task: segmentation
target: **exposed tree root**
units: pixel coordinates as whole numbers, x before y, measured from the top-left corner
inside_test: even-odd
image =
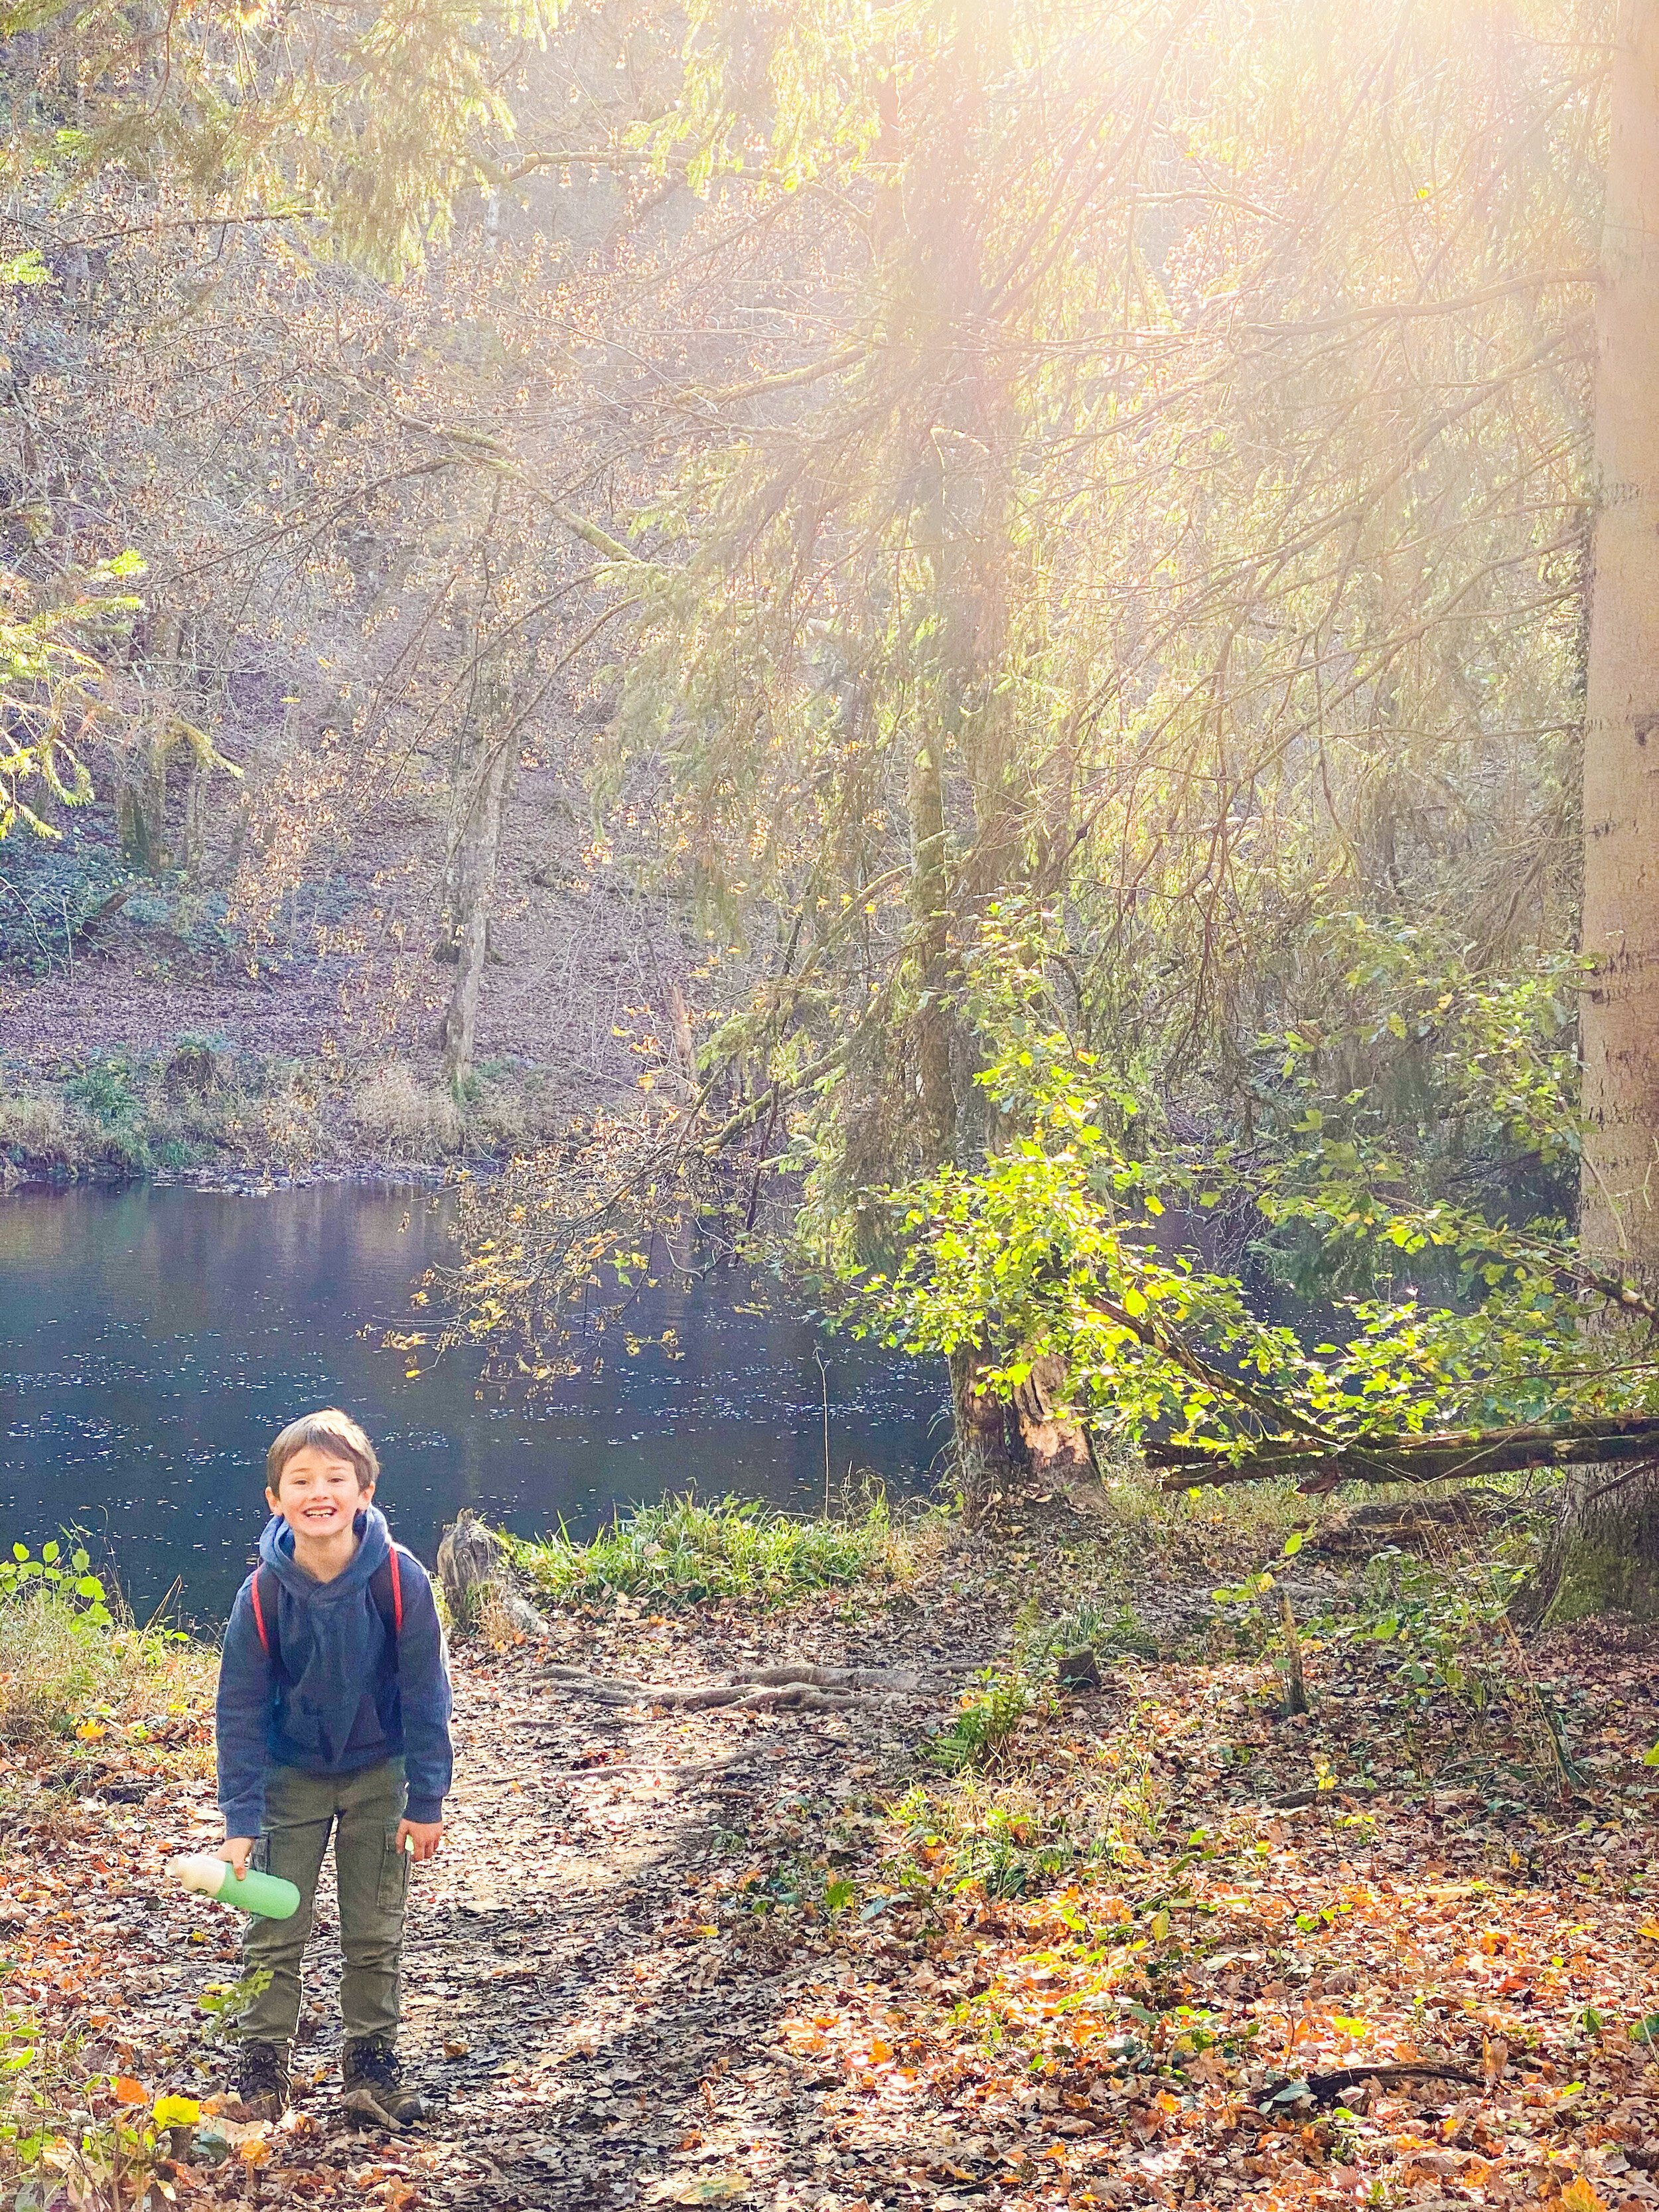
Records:
[[[547,1665],[544,1674],[562,1686],[611,1706],[652,1705],[687,1711],[734,1706],[752,1711],[789,1709],[826,1711],[842,1711],[866,1698],[932,1696],[939,1693],[915,1671],[823,1667],[789,1662],[701,1684],[653,1684],[629,1679],[593,1675],[576,1668]]]

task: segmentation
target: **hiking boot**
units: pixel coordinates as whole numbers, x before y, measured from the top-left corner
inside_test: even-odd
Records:
[[[342,2055],[343,2101],[345,2110],[366,2121],[398,2129],[407,2123],[426,2116],[426,2100],[403,2086],[399,2063],[389,2038],[371,2038],[346,2042]]]
[[[235,2074],[235,2092],[245,2121],[276,2121],[287,2109],[290,2101],[290,2078],[282,2053],[273,2045],[255,2042],[243,2045],[239,2053]]]

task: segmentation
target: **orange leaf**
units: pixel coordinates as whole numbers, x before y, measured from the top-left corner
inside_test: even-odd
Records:
[[[1565,2212],[1607,2212],[1607,2207],[1603,2199],[1583,2176],[1576,2179],[1564,2190],[1559,2201]]]
[[[117,2102],[124,2106],[139,2106],[149,2103],[149,2091],[135,2077],[118,2075],[112,2083],[112,2093]]]
[[[892,2053],[890,2045],[878,2038],[872,2044],[870,2056],[872,2065],[879,2065],[884,2063],[891,2058]]]

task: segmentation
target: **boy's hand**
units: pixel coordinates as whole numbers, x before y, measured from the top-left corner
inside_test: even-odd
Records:
[[[395,1847],[400,1853],[406,1849],[406,1841],[412,1845],[411,1856],[418,1863],[430,1859],[438,1851],[443,1832],[443,1821],[417,1822],[404,1819],[400,1820],[397,1833]]]
[[[252,1838],[228,1838],[212,1854],[231,1864],[239,1881],[245,1877],[254,1841]]]

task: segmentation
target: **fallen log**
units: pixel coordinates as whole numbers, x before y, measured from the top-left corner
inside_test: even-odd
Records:
[[[1148,1466],[1170,1471],[1161,1487],[1168,1491],[1293,1477],[1302,1491],[1316,1494],[1349,1483],[1376,1485],[1471,1480],[1529,1468],[1638,1462],[1659,1455],[1659,1416],[1620,1415],[1563,1423],[1420,1434],[1382,1434],[1323,1442],[1304,1436],[1267,1439],[1235,1461],[1200,1448],[1150,1443],[1144,1449]]]

